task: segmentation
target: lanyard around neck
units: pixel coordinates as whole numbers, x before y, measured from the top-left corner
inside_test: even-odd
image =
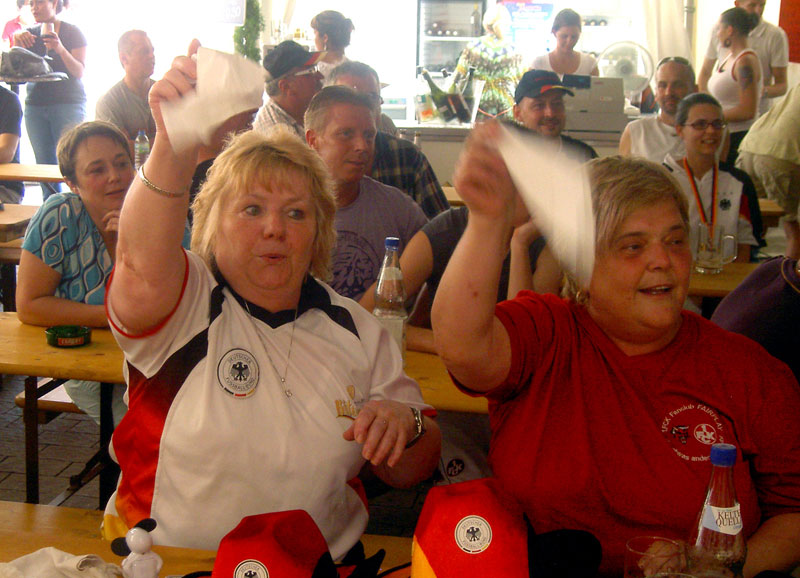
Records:
[[[700,217],[702,223],[710,227],[712,235],[716,224],[718,189],[718,170],[716,162],[713,167],[713,176],[711,206],[711,216],[710,223],[702,202],[701,198],[695,178],[685,156],[683,162],[684,169],[688,175]]]

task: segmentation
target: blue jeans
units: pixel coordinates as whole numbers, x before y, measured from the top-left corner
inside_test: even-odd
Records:
[[[24,115],[27,133],[32,146],[37,164],[58,164],[56,153],[57,143],[63,132],[84,121],[86,113],[85,103],[78,104],[26,105]],[[51,190],[43,186],[42,191],[44,200],[53,192],[61,192],[60,183],[54,183]]]

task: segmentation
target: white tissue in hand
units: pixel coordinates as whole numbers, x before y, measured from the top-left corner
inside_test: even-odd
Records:
[[[548,246],[564,268],[576,277],[581,286],[588,287],[594,265],[595,243],[595,228],[592,210],[591,191],[586,172],[582,164],[568,157],[543,138],[525,134],[503,126],[498,147],[513,180],[526,206],[547,240]]]
[[[176,101],[162,103],[161,109],[170,142],[176,153],[201,143],[209,144],[214,131],[224,122],[232,116],[261,106],[266,71],[259,65],[239,55],[225,53],[206,48],[200,47],[197,54],[197,82],[195,91]]]

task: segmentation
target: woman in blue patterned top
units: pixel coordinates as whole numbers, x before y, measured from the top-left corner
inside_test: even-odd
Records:
[[[112,269],[116,245],[119,214],[128,188],[134,177],[133,161],[126,137],[113,125],[100,121],[83,123],[65,133],[59,142],[57,152],[60,169],[72,192],[49,196],[32,219],[25,236],[19,269],[16,300],[19,318],[22,322],[39,325],[75,324],[99,327],[108,327],[104,306],[105,286]],[[64,385],[77,406],[99,422],[99,383],[72,381]],[[126,410],[122,398],[125,386],[117,385],[114,392],[114,417],[117,424]]]

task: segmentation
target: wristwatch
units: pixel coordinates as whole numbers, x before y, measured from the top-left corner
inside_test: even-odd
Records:
[[[407,443],[405,447],[407,449],[411,447],[417,443],[422,436],[426,433],[426,429],[424,425],[423,418],[421,411],[418,408],[412,407],[410,409],[414,417],[415,425],[415,433],[414,437],[410,439]]]

